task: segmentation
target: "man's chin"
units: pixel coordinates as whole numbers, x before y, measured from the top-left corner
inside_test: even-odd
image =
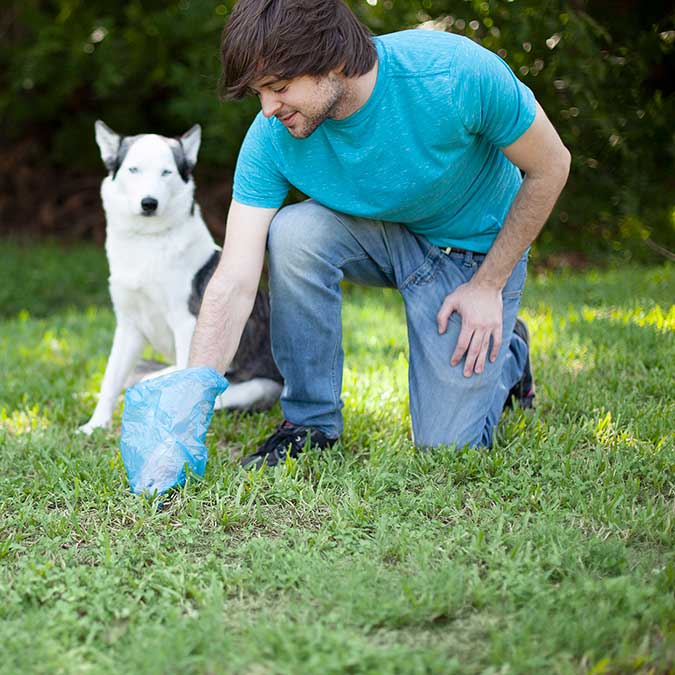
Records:
[[[302,139],[309,137],[320,125],[323,120],[317,122],[310,120],[305,122],[302,124],[296,124],[291,127],[287,127],[287,131],[295,138]]]
[[[288,131],[294,138],[301,139],[308,137],[311,133],[311,130],[308,134],[304,129],[293,129],[289,128]]]

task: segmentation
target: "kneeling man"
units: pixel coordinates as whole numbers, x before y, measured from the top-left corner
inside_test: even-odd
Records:
[[[404,300],[408,327],[410,405],[414,442],[423,448],[449,444],[489,447],[503,408],[514,397],[523,406],[530,406],[534,392],[529,360],[527,328],[517,317],[530,245],[548,217],[568,177],[570,155],[531,92],[499,57],[463,36],[416,29],[373,38],[341,0],[240,0],[231,14],[222,41],[222,84],[227,98],[256,94],[262,104],[240,150],[222,260],[206,291],[192,345],[190,364],[225,371],[234,355],[259,282],[266,246],[269,252],[272,345],[275,360],[285,382],[281,402],[285,420],[257,452],[243,460],[244,466],[271,466],[309,446],[326,449],[343,432],[341,390],[343,364],[340,281],[344,278],[363,284],[398,288]],[[292,185],[310,199],[279,210]]]

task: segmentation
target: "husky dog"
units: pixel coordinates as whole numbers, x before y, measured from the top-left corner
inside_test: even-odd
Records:
[[[196,162],[201,139],[201,127],[196,125],[178,139],[151,134],[122,137],[100,121],[95,123],[96,138],[108,175],[102,182],[101,194],[107,222],[106,249],[110,269],[109,286],[116,319],[116,327],[97,405],[91,419],[79,430],[88,434],[98,427],[109,427],[119,393],[127,386],[147,342],[179,369],[187,366],[191,341],[204,290],[218,263],[220,252],[208,231],[194,198],[194,181],[190,173]],[[271,406],[280,396],[282,379],[272,358],[269,333],[269,302],[266,294],[259,291],[230,370],[226,374],[232,385],[218,399],[216,408],[258,409]]]

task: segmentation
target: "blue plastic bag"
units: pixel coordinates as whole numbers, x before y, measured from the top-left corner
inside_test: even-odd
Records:
[[[197,475],[202,476],[206,467],[207,449],[204,441],[212,417],[215,400],[228,386],[226,378],[211,368],[201,367],[177,371],[162,377],[140,382],[127,390],[122,420],[121,443],[121,453],[131,488],[134,493],[160,494],[175,486],[183,485],[186,479],[186,466]]]

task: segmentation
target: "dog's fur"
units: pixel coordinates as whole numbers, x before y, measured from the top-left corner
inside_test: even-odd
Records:
[[[147,342],[179,369],[187,366],[191,339],[204,290],[218,262],[220,253],[207,229],[194,198],[194,182],[190,173],[196,162],[202,131],[197,124],[178,139],[151,134],[122,137],[98,120],[95,127],[97,143],[109,175],[102,181],[101,194],[107,222],[106,247],[110,270],[109,285],[116,318],[116,328],[97,406],[91,418],[80,430],[89,434],[97,427],[109,427],[120,391],[134,380],[133,373]],[[269,305],[267,295],[259,291],[238,350],[227,376],[231,383],[215,407],[248,409],[269,407],[278,399],[282,387],[281,378],[272,358],[269,334]]]

